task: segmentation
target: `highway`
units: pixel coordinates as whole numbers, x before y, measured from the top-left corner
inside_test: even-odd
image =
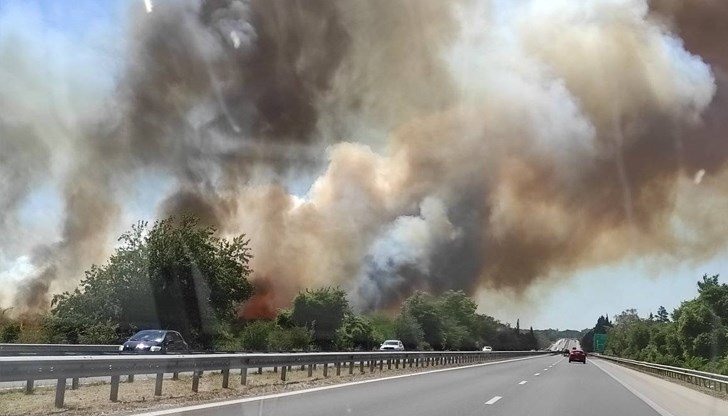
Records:
[[[728,416],[728,403],[684,387],[601,360],[588,360],[586,365],[579,363],[569,364],[566,357],[555,355],[508,360],[504,362],[475,365],[457,369],[443,369],[416,375],[400,375],[377,381],[360,382],[281,394],[150,413],[147,415],[193,415],[338,416],[343,415],[380,416],[503,415],[589,415],[670,416],[689,415]]]

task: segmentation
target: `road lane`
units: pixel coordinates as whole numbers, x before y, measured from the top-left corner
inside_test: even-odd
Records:
[[[664,380],[600,361],[598,366],[593,359],[588,359],[586,364],[569,362],[564,356],[554,355],[452,369],[438,370],[426,373],[402,375],[379,380],[352,383],[342,386],[330,386],[307,392],[293,392],[258,398],[252,398],[154,413],[159,414],[218,416],[237,415],[276,416],[333,416],[346,415],[369,416],[452,416],[456,415],[529,416],[567,415],[620,416],[728,416],[728,403]],[[602,369],[603,364],[609,366],[609,374]]]
[[[618,415],[641,416],[659,416],[657,412],[598,368],[588,359],[587,364],[577,363],[570,363],[562,357],[548,372],[537,377],[532,377],[515,396],[504,395],[504,399],[499,402],[499,406],[486,414],[491,415],[513,416],[518,415],[579,415],[610,416]]]
[[[497,396],[503,396],[502,402],[512,389],[521,388],[517,383],[532,375],[539,369],[549,365],[561,358],[554,356],[541,356],[533,358],[520,359],[499,363],[491,363],[455,369],[436,370],[426,373],[398,376],[383,380],[349,384],[343,387],[319,389],[310,393],[281,395],[265,399],[245,399],[235,403],[212,408],[160,413],[156,414],[201,415],[260,415],[271,416],[294,415],[328,416],[353,415],[369,416],[394,415],[440,416],[445,415],[482,415],[486,406],[485,402]],[[496,402],[492,408],[501,403]]]

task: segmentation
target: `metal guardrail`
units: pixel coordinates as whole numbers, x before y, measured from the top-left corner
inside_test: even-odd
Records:
[[[322,367],[324,377],[328,377],[329,367],[339,376],[343,367],[351,375],[357,365],[361,374],[368,368],[371,373],[378,367],[381,372],[386,364],[387,368],[421,367],[468,364],[507,358],[551,354],[543,351],[463,352],[363,352],[325,353],[252,354],[149,355],[81,356],[40,357],[36,356],[14,357],[0,357],[0,382],[17,381],[26,381],[26,394],[32,394],[35,380],[56,379],[55,406],[63,408],[67,379],[72,378],[72,389],[78,388],[78,378],[111,376],[110,401],[118,401],[120,376],[126,375],[131,383],[135,374],[156,374],[155,396],[162,395],[163,375],[171,372],[176,379],[180,372],[192,372],[192,392],[198,392],[199,378],[203,371],[222,371],[222,388],[228,388],[230,371],[240,369],[241,385],[247,384],[248,368],[257,368],[260,375],[265,367],[277,372],[280,367],[280,379],[285,382],[287,373],[295,366],[307,367],[309,378],[318,364]]]
[[[622,358],[599,354],[598,357],[618,363],[635,369],[641,371],[660,375],[679,380],[721,392],[728,392],[728,376],[718,374],[683,368]]]
[[[22,356],[26,355],[41,356],[66,355],[76,355],[80,354],[93,355],[102,354],[119,353],[119,345],[98,345],[76,344],[26,344],[0,343],[0,356]]]

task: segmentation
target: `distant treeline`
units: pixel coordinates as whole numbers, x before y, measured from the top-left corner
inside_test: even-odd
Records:
[[[476,313],[477,304],[462,291],[449,291],[437,296],[419,292],[406,299],[397,314],[355,314],[343,290],[333,287],[302,291],[296,296],[290,309],[279,310],[274,320],[242,320],[237,312],[254,293],[248,262],[253,257],[244,234],[229,240],[217,237],[214,228],[201,226],[196,219],[186,217],[179,219],[170,218],[153,224],[139,223],[119,238],[119,246],[105,265],[92,267],[75,291],[54,296],[49,313],[12,318],[0,310],[0,342],[45,343],[88,343],[113,344],[121,342],[140,329],[158,328],[179,330],[194,349],[227,351],[368,350],[375,348],[386,339],[401,339],[408,349],[473,350],[488,344],[498,350],[523,350],[538,349],[539,345],[533,330],[522,331],[518,322],[515,329],[488,316]]]
[[[614,317],[613,324],[607,317],[601,317],[596,327],[585,335],[581,345],[590,350],[594,333],[604,333],[608,334],[605,352],[616,356],[719,373],[728,375],[728,285],[719,283],[718,275],[711,276],[705,275],[698,283],[698,296],[694,299],[684,302],[670,314],[661,306],[655,314],[651,313],[645,318],[638,316],[635,309],[629,309]]]

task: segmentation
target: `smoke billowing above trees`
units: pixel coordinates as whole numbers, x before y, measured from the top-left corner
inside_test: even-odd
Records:
[[[170,178],[173,190],[158,200],[158,216],[193,214],[225,235],[245,233],[251,237],[253,281],[265,288],[252,301],[252,315],[270,315],[305,287],[342,285],[359,310],[391,308],[415,291],[526,290],[531,284],[633,256],[656,255],[695,260],[708,258],[726,246],[725,222],[720,216],[728,206],[725,176],[725,55],[716,44],[720,25],[699,25],[702,17],[728,17],[728,11],[706,0],[671,5],[641,0],[590,2],[519,2],[407,0],[368,1],[189,0],[155,2],[151,14],[139,4],[130,5],[118,78],[98,106],[36,102],[27,97],[62,90],[71,98],[76,93],[27,69],[43,65],[43,55],[11,47],[10,30],[0,37],[0,81],[0,98],[1,190],[0,247],[13,257],[41,251],[45,256],[33,256],[34,272],[21,281],[12,302],[22,308],[41,307],[49,295],[78,282],[91,263],[102,261],[128,204],[120,191],[140,177],[160,175]],[[24,199],[53,174],[64,209],[59,240],[20,248],[10,235],[20,227],[19,213]],[[699,209],[691,203],[699,198],[711,209]]]

